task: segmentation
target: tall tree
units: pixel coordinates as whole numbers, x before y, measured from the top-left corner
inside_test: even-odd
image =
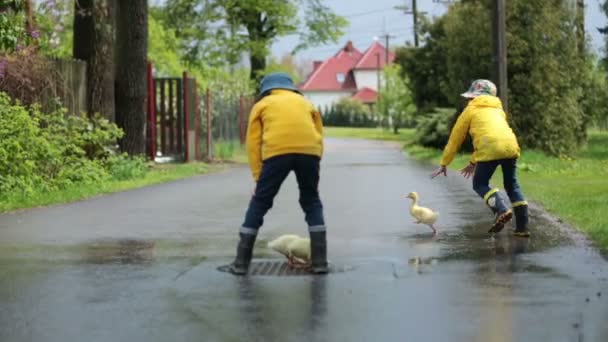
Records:
[[[278,37],[294,34],[300,35],[300,43],[294,47],[294,52],[315,45],[336,41],[342,34],[347,24],[347,20],[337,15],[320,0],[250,0],[246,1],[234,0],[168,0],[166,6],[166,21],[174,27],[178,36],[184,40],[184,48],[191,63],[236,62],[244,52],[248,54],[251,66],[250,79],[257,80],[265,68],[271,45]],[[304,20],[299,19],[302,13]]]
[[[413,122],[413,118],[416,108],[409,85],[409,81],[406,77],[401,77],[400,65],[396,64],[385,67],[383,75],[384,82],[379,91],[378,97],[378,113],[383,116],[387,122],[391,122],[394,133],[398,134],[400,128],[410,126]]]
[[[145,153],[145,119],[147,95],[147,81],[146,77],[148,40],[148,4],[147,0],[118,1],[116,61],[116,74],[115,95],[117,124],[124,130],[125,134],[119,143],[122,150],[132,155],[137,155]]]
[[[115,17],[116,0],[76,0],[75,5],[73,47],[73,57],[87,62],[87,111],[89,116],[99,113],[111,121],[115,121],[114,84],[114,71]]]

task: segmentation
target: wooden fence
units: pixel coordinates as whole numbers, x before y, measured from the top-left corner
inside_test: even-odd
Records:
[[[56,86],[62,88],[54,92],[60,95],[60,99],[63,105],[68,111],[68,113],[75,115],[79,115],[87,111],[87,99],[86,95],[87,85],[87,81],[86,70],[87,66],[85,61],[70,59],[54,59],[53,62],[58,73],[59,79]]]

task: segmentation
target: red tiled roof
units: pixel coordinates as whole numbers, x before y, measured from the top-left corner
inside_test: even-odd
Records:
[[[375,70],[384,68],[386,61],[386,49],[383,45],[378,42],[374,42],[365,52],[354,68],[355,69],[371,69]],[[389,52],[389,60],[391,63],[394,61],[395,57],[394,53]],[[378,59],[377,54],[381,55],[380,56],[380,65],[378,65]]]
[[[299,86],[299,89],[304,91],[309,90],[333,91],[342,90],[352,90],[356,89],[356,84],[351,71],[363,55],[363,54],[352,45],[352,42],[348,42],[337,54],[320,64],[311,74],[306,81]],[[339,82],[338,78],[338,74],[342,74],[344,78],[343,82]]]
[[[377,102],[377,99],[378,93],[372,89],[365,87],[352,96],[352,99],[355,99],[360,101],[364,103],[373,103]]]

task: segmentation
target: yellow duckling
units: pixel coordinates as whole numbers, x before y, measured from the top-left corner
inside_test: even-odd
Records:
[[[292,267],[306,267],[310,266],[311,256],[310,239],[291,234],[287,234],[278,237],[268,243],[268,247],[282,254],[287,257],[289,266]]]
[[[428,208],[424,207],[418,206],[418,194],[415,192],[411,192],[404,198],[409,198],[413,200],[410,206],[410,214],[417,220],[413,223],[422,223],[428,225],[432,229],[434,234],[438,233],[435,227],[434,224],[438,218],[439,214]]]

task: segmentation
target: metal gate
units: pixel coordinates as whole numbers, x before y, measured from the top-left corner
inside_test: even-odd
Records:
[[[197,134],[200,124],[198,119],[199,115],[196,81],[188,77],[185,71],[182,78],[152,78],[152,66],[150,64],[148,75],[149,87],[148,126],[147,135],[149,156],[155,161],[187,161],[199,158],[198,146],[199,134]]]

